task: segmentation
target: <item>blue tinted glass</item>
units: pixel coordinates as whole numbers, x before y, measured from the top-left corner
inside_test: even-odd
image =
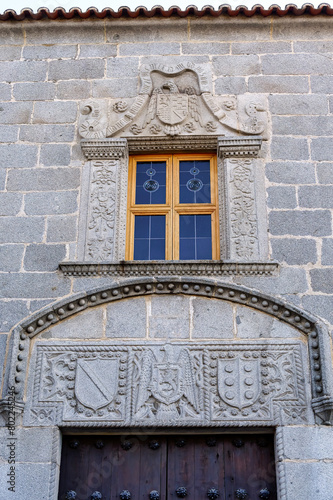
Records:
[[[179,166],[180,203],[210,203],[211,199],[210,188],[210,163],[208,160],[204,161],[198,161],[180,161]]]
[[[134,241],[134,260],[165,260],[165,215],[146,215],[148,216],[140,215],[135,216]]]
[[[212,259],[211,219],[211,215],[180,215],[179,220],[180,251],[180,260],[195,259],[193,260],[208,259]]]
[[[166,162],[137,162],[136,179],[136,193],[135,204],[165,204],[166,200]]]

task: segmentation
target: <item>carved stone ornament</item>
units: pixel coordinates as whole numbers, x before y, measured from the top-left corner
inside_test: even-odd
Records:
[[[37,312],[13,330],[14,343],[6,377],[5,397],[0,401],[0,410],[5,416],[7,408],[15,406],[20,413],[24,408],[23,396],[29,391],[29,406],[24,413],[24,419],[34,425],[47,426],[63,422],[63,425],[159,425],[171,420],[176,425],[217,425],[266,425],[303,422],[309,417],[310,404],[306,403],[305,380],[311,379],[312,405],[317,423],[333,424],[332,372],[331,368],[329,336],[325,326],[316,318],[294,305],[239,285],[206,278],[165,278],[154,279],[133,279],[66,298]],[[84,343],[61,344],[39,340],[37,336],[59,322],[93,307],[131,297],[147,296],[151,294],[178,294],[218,299],[246,306],[270,315],[302,332],[307,340],[307,345],[267,340],[257,343],[246,342],[193,345],[179,344],[172,349],[157,342],[145,345]],[[30,342],[36,336],[36,341],[28,378],[27,373]],[[308,350],[308,368],[304,369],[300,351],[301,345]],[[166,391],[163,381],[170,367],[171,389]],[[151,374],[151,383],[146,381]]]
[[[187,135],[213,134],[228,135],[236,131],[249,135],[256,135],[265,133],[267,125],[266,103],[262,96],[250,95],[235,96],[225,95],[213,95],[211,89],[211,78],[209,66],[186,61],[173,66],[157,63],[141,66],[140,71],[141,88],[137,97],[133,99],[110,100],[106,102],[89,101],[81,106],[81,117],[79,131],[82,137],[86,139],[100,139],[104,137],[116,137],[120,134],[124,137],[153,136],[157,137]]]
[[[196,425],[215,426],[236,425],[272,425],[282,412],[284,421],[297,423],[306,421],[306,402],[303,367],[300,346],[296,343],[238,343],[222,342],[218,345],[187,346],[183,344],[109,345],[49,345],[44,342],[37,345],[36,372],[33,393],[33,400],[30,412],[30,425],[40,425],[36,415],[38,408],[59,407],[55,413],[58,419],[55,424],[67,426],[125,426],[173,426]],[[156,440],[148,444],[153,450],[159,446]],[[290,411],[294,412],[294,417],[289,416]]]

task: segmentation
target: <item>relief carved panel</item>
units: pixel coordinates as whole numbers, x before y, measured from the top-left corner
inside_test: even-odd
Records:
[[[32,403],[27,416],[30,425],[41,425],[48,421],[59,425],[76,426],[179,426],[272,425],[276,423],[306,421],[306,392],[300,346],[296,343],[238,343],[234,345],[229,342],[216,345],[165,344],[127,345],[52,345],[38,344]]]

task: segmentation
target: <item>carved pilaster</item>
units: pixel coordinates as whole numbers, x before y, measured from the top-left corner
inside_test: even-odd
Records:
[[[219,137],[218,142],[218,155],[220,159],[219,171],[220,199],[220,207],[221,235],[225,235],[221,245],[223,253],[221,257],[244,261],[252,261],[265,257],[260,247],[259,226],[257,205],[258,180],[256,174],[256,158],[260,149],[262,140],[260,137],[255,138],[251,137]]]
[[[119,260],[124,259],[126,214],[127,172],[127,141],[123,139],[107,139],[103,140],[89,140],[81,142],[82,149],[86,157],[90,162],[85,174],[86,178],[83,184],[81,203],[81,248],[79,252],[84,260],[97,262]]]

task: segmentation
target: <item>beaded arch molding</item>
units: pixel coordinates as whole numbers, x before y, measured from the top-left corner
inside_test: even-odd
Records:
[[[30,339],[34,337],[55,324],[87,309],[103,304],[132,297],[155,294],[178,294],[199,296],[224,300],[250,307],[265,313],[285,322],[297,329],[307,336],[308,340],[312,391],[312,407],[316,414],[327,423],[333,423],[333,398],[331,384],[332,377],[330,364],[325,355],[325,351],[329,346],[325,347],[328,337],[327,330],[320,320],[299,308],[280,299],[255,291],[243,286],[220,282],[208,279],[182,278],[167,278],[141,278],[124,280],[121,284],[115,283],[109,286],[95,288],[90,291],[73,295],[44,308],[19,324],[14,330],[14,344],[13,355],[9,377],[9,386],[14,387],[17,401],[23,399]]]

